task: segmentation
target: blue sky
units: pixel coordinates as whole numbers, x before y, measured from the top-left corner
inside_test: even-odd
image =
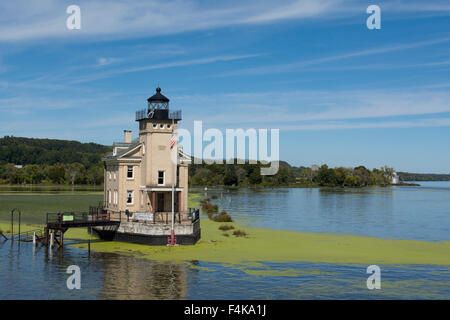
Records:
[[[123,129],[131,129],[136,137],[135,111],[143,108],[158,84],[171,100],[171,109],[183,109],[182,127],[192,129],[194,120],[202,120],[205,128],[280,128],[280,158],[294,165],[328,164],[332,166],[349,166],[364,165],[371,168],[389,165],[400,171],[450,173],[450,3],[446,1],[341,1],[334,0],[280,1],[77,1],[41,0],[37,1],[3,1],[0,5],[0,135],[66,139],[109,144],[122,139]],[[81,30],[67,30],[66,7],[76,3],[81,9]],[[375,3],[381,7],[381,30],[368,30],[366,7]]]

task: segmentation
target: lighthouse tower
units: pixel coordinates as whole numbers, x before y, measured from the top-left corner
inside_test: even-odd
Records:
[[[143,199],[146,204],[145,209],[150,210],[155,213],[171,211],[172,194],[171,193],[172,181],[175,181],[175,196],[174,203],[177,212],[182,212],[187,210],[187,168],[188,162],[186,158],[181,155],[181,161],[176,166],[176,170],[172,170],[172,158],[175,158],[173,152],[178,152],[178,148],[176,140],[171,146],[172,133],[177,131],[178,123],[181,119],[181,111],[177,111],[171,112],[169,108],[169,99],[161,93],[161,88],[158,87],[155,94],[147,99],[147,109],[141,110],[136,113],[136,119],[139,123],[139,142],[142,147],[141,174],[140,179],[140,190],[142,193]],[[176,175],[172,177],[172,171]]]

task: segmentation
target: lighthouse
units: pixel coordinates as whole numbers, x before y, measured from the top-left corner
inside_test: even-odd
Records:
[[[124,141],[113,143],[113,150],[110,154],[103,158],[105,170],[104,199],[104,208],[111,216],[121,221],[119,227],[109,233],[102,227],[96,228],[100,236],[108,236],[120,240],[127,239],[134,242],[157,244],[167,244],[168,238],[175,236],[177,244],[193,244],[200,238],[200,225],[198,210],[188,209],[188,167],[191,162],[191,157],[183,153],[176,140],[176,135],[178,124],[181,119],[181,110],[171,111],[169,105],[170,99],[161,93],[162,89],[158,87],[153,95],[148,98],[146,108],[136,111],[136,120],[139,124],[138,138],[132,140],[132,130],[124,130]]]

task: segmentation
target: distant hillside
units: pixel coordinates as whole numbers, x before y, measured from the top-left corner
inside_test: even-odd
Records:
[[[100,161],[102,156],[111,151],[111,147],[93,143],[83,143],[76,141],[49,139],[41,139],[6,136],[0,139],[0,164],[12,163],[21,165],[34,164],[42,164],[53,165],[57,163],[67,164],[74,163],[80,163],[87,167],[96,164]]]
[[[414,173],[402,172],[398,172],[398,175],[401,181],[450,181],[450,174],[432,174]]]

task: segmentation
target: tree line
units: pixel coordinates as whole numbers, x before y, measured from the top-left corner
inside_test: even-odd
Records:
[[[6,136],[0,139],[0,184],[82,184],[101,185],[103,182],[103,165],[101,161],[102,157],[111,151],[111,147],[93,143],[82,143],[77,141],[73,141],[50,139],[41,139]]]
[[[398,172],[399,178],[403,181],[450,181],[450,174],[430,174],[414,173],[402,172]]]
[[[294,167],[285,162],[280,162],[278,172],[272,176],[261,176],[261,168],[267,165],[259,164],[234,164],[230,165],[214,164],[191,164],[189,172],[189,184],[195,186],[195,185],[210,186],[219,185],[240,187],[259,186],[269,187],[286,186],[324,186],[359,187],[379,185],[380,186],[385,186],[390,184],[394,173],[393,169],[386,166],[379,169],[369,170],[363,166],[359,166],[354,168],[346,168],[342,167],[330,168],[325,164],[320,167],[315,166],[311,167]]]
[[[0,139],[0,184],[80,184],[99,185],[103,184],[103,166],[101,158],[111,151],[111,147],[93,143],[83,143],[63,140],[24,138],[6,136]],[[261,176],[261,168],[266,165],[260,163],[254,164],[237,164],[236,158],[233,164],[191,164],[189,168],[189,184],[205,186],[232,186],[239,187],[262,186],[270,187],[285,186],[329,186],[358,187],[390,184],[394,170],[386,166],[379,169],[370,170],[362,166],[351,168],[338,167],[330,169],[327,165],[308,167],[301,166],[297,167],[290,165],[286,162],[280,160],[278,172],[272,176]],[[450,180],[450,175],[441,175],[419,174],[400,172],[399,176],[402,181]]]

